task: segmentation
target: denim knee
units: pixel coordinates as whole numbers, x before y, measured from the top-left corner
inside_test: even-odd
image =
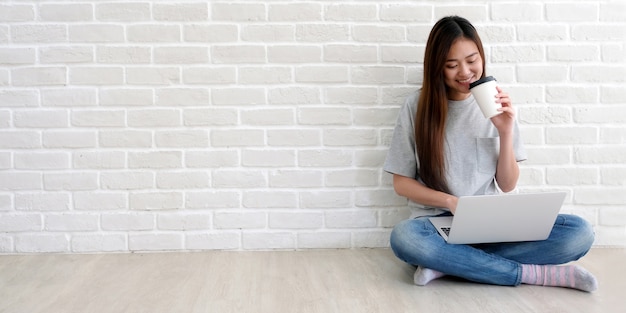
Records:
[[[405,247],[405,243],[407,235],[407,229],[409,220],[405,220],[400,222],[394,226],[390,235],[390,246],[395,255],[403,261],[408,262],[402,257],[404,254],[403,247]]]
[[[433,235],[439,236],[434,228],[430,230],[425,223],[430,223],[421,219],[410,219],[398,223],[393,229],[390,238],[390,245],[392,250],[397,257],[407,263],[414,265],[429,263],[429,259],[436,250],[436,243],[433,243],[431,239]]]
[[[567,252],[571,254],[572,260],[577,260],[586,254],[590,249],[594,243],[595,235],[592,225],[587,220],[575,215],[562,214],[558,216],[556,224],[559,225],[563,233],[560,248],[564,253]]]

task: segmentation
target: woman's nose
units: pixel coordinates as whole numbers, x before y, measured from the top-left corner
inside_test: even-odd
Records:
[[[470,73],[470,66],[466,64],[461,64],[459,67],[459,73],[464,76]]]

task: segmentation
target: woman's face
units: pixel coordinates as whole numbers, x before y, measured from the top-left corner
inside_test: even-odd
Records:
[[[472,41],[466,38],[460,38],[453,43],[447,56],[444,68],[444,75],[445,83],[448,88],[447,95],[450,100],[462,100],[470,96],[469,84],[481,78],[483,70],[483,62],[476,44]]]

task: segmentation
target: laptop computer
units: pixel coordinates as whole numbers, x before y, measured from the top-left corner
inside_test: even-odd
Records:
[[[502,242],[537,241],[547,239],[566,196],[566,192],[547,192],[543,193],[511,194],[460,197],[457,206],[454,216],[444,216],[430,217],[429,219],[443,238],[450,244],[472,244]]]

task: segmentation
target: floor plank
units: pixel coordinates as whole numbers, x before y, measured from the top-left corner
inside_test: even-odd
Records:
[[[396,259],[389,249],[329,250],[250,252],[223,252],[71,255],[22,255],[0,256],[0,313],[73,312],[109,313],[114,312],[376,312],[623,312],[625,303],[621,294],[626,287],[626,271],[622,266],[626,258],[626,249],[608,249],[596,248],[578,262],[596,275],[600,285],[598,292],[590,293],[561,288],[528,286],[504,287],[477,284],[450,278],[439,279],[424,287],[412,285],[413,268]]]

